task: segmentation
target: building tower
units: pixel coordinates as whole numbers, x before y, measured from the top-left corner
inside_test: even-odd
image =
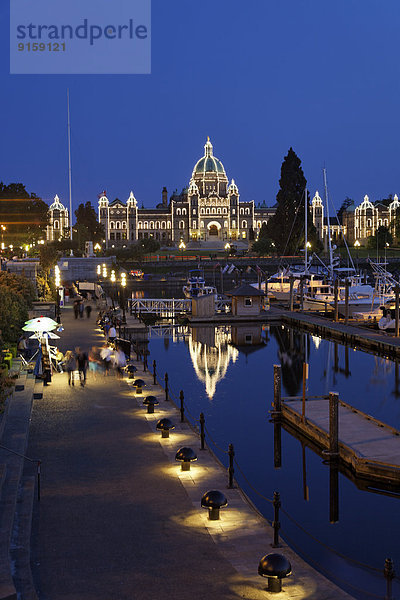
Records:
[[[322,200],[319,194],[318,189],[313,197],[312,204],[312,220],[315,227],[317,231],[319,239],[323,242],[324,234],[324,209]]]
[[[59,241],[63,238],[69,237],[69,215],[68,211],[60,201],[58,195],[56,195],[53,202],[49,208],[49,221],[46,230],[46,237],[47,241]]]

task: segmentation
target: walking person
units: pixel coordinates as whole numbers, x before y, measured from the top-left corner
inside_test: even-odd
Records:
[[[68,350],[65,355],[63,363],[64,368],[67,373],[68,379],[68,384],[70,385],[74,385],[74,372],[76,369],[76,360],[74,355],[72,351]]]
[[[100,352],[100,356],[103,362],[104,368],[104,374],[105,376],[109,375],[110,365],[111,367],[111,362],[112,352],[107,343],[106,341],[103,347]]]
[[[75,350],[79,374],[80,384],[83,388],[86,383],[86,375],[89,361],[87,352],[83,351],[78,347]]]
[[[125,354],[122,349],[118,346],[117,346],[115,351],[114,354],[114,365],[117,373],[117,377],[122,378],[123,374],[123,370],[126,366],[126,358]]]
[[[77,319],[79,315],[79,304],[77,300],[75,300],[73,304],[73,308],[75,319]]]
[[[91,313],[92,309],[92,308],[90,304],[86,304],[85,309],[87,318],[90,318]]]
[[[84,304],[83,299],[79,304],[79,314],[80,318],[83,318],[84,312]]]

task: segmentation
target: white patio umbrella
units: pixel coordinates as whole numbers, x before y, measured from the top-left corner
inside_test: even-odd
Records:
[[[55,329],[60,325],[57,322],[50,318],[46,317],[40,317],[38,318],[32,319],[26,322],[23,328],[22,327],[23,331],[31,331],[39,333],[51,331]]]
[[[60,336],[51,332],[42,332],[44,337],[46,337],[50,339],[60,339]],[[37,339],[37,335],[35,332],[33,335],[29,336],[29,339]]]

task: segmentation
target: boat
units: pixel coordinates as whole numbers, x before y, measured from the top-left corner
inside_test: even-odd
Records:
[[[188,278],[186,283],[183,287],[183,292],[186,298],[196,298],[200,296],[213,294],[215,296],[215,300],[217,300],[217,291],[215,287],[206,285],[203,273],[200,269],[194,269],[189,271]]]

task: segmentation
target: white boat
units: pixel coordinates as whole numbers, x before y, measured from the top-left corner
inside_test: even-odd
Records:
[[[217,291],[215,287],[206,285],[206,283],[202,272],[200,269],[197,269],[189,271],[189,275],[186,283],[183,287],[183,292],[186,298],[193,298],[205,295],[213,294],[215,296],[215,300],[217,300]]]

